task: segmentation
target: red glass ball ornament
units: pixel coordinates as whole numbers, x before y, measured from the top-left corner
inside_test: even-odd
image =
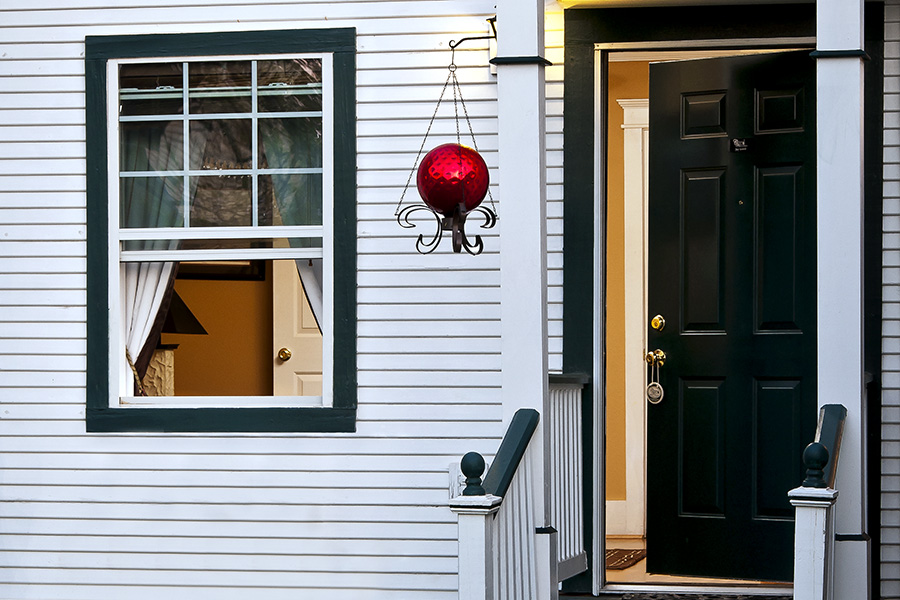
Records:
[[[438,146],[427,153],[420,163],[417,174],[417,188],[422,199],[429,207],[445,216],[451,216],[457,204],[463,203],[467,212],[477,207],[487,194],[489,183],[489,172],[485,162],[478,152],[469,147],[453,143]]]

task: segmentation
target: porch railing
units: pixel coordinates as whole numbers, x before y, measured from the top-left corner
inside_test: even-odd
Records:
[[[587,570],[587,558],[584,541],[583,456],[582,413],[582,391],[587,381],[586,377],[578,375],[551,375],[549,389],[549,413],[548,420],[550,441],[551,513],[553,526],[558,530],[558,578],[562,581]]]
[[[465,455],[460,464],[462,472],[466,477],[466,487],[461,495],[451,500],[450,507],[459,517],[459,598],[467,600],[534,600],[542,595],[538,592],[540,573],[534,480],[538,467],[538,446],[531,441],[540,418],[538,412],[532,409],[520,409],[513,417],[492,464],[482,484],[481,478],[486,463],[479,453],[471,452]]]
[[[826,405],[821,408],[815,440],[804,449],[803,460],[807,470],[807,475],[801,486],[789,492],[790,502],[796,508],[795,527],[794,582],[794,600],[833,600],[834,594],[833,576],[834,572],[834,504],[839,493],[834,487],[844,421],[847,414],[846,408],[840,405]]]
[[[550,386],[548,415],[537,436],[540,414],[532,409],[521,409],[514,415],[483,483],[484,459],[476,453],[467,453],[460,465],[467,484],[463,494],[451,500],[450,507],[459,518],[459,599],[546,600],[556,597],[559,581],[587,570],[584,534],[582,455],[582,398],[583,378],[555,376]],[[549,486],[549,526],[544,526],[545,514],[537,500],[545,485]],[[539,435],[546,435],[547,446]],[[545,446],[550,452],[543,456]]]

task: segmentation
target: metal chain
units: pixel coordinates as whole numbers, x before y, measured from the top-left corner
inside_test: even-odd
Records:
[[[395,210],[395,216],[399,216],[401,206],[418,165],[429,134],[433,125],[448,85],[452,86],[454,109],[454,117],[456,128],[456,136],[457,144],[462,146],[461,139],[458,104],[461,105],[474,150],[479,152],[473,128],[456,74],[457,66],[455,62],[455,47],[451,46],[451,61],[448,67],[449,73],[442,89],[433,114],[427,128],[413,166]],[[497,213],[494,199],[488,186],[488,195],[491,206],[495,214]]]
[[[462,107],[467,126],[472,140],[472,144],[475,151],[480,153],[477,144],[471,121],[460,88],[459,93],[459,100]],[[497,211],[489,186],[487,191],[489,200],[493,211],[496,215]],[[458,81],[454,74],[454,84],[459,87]],[[459,130],[458,116],[457,119],[457,135],[459,139]]]
[[[446,90],[454,75],[453,70],[449,73],[442,89],[433,114],[430,120],[415,160],[414,164],[395,210],[394,217],[399,216],[400,212],[400,208],[407,192],[420,160],[429,134],[432,128]]]

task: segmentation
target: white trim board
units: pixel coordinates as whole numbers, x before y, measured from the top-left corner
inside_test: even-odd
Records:
[[[607,535],[630,535],[643,536],[645,531],[645,476],[646,470],[645,439],[646,400],[644,395],[646,382],[646,366],[643,360],[646,343],[645,315],[647,315],[646,280],[647,257],[646,220],[647,209],[649,128],[649,99],[629,100],[616,100],[624,112],[622,127],[625,131],[623,153],[624,161],[624,262],[625,388],[626,499],[622,501],[606,501],[606,515]]]

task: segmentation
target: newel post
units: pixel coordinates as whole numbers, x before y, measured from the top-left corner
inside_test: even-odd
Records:
[[[834,593],[834,506],[839,491],[828,487],[824,477],[824,468],[828,461],[829,453],[825,446],[814,441],[805,450],[803,456],[804,463],[807,467],[807,476],[800,487],[789,491],[790,502],[795,508],[794,600],[832,600]]]
[[[485,466],[484,458],[476,452],[469,452],[462,459],[460,464],[462,472],[466,477],[466,487],[461,495],[450,500],[450,509],[458,516],[458,599],[463,600],[492,600],[494,591],[493,576],[493,521],[495,513],[499,510],[503,498],[486,493],[481,484]]]

